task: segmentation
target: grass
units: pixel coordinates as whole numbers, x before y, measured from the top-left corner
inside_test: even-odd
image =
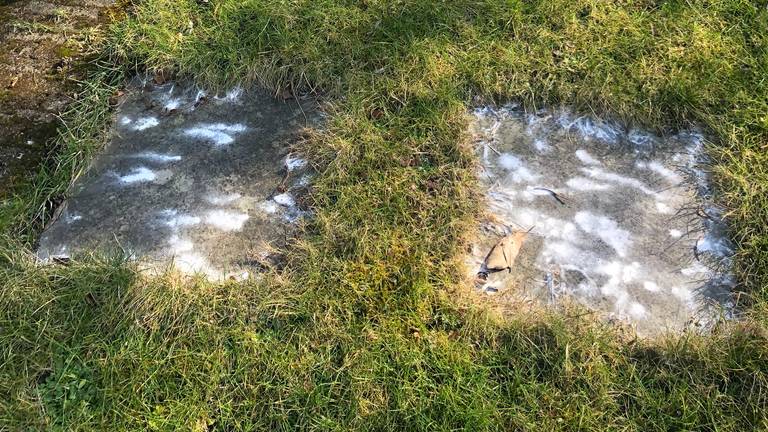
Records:
[[[0,213],[5,233],[0,265],[0,424],[8,429],[127,430],[726,430],[768,429],[768,223],[768,81],[768,11],[766,2],[726,1],[429,1],[141,0],[131,6],[131,15],[111,28],[102,53],[125,72],[136,67],[170,71],[219,86],[251,82],[277,91],[316,92],[332,104],[327,129],[312,136],[303,148],[320,172],[311,194],[317,217],[288,251],[286,268],[257,281],[216,285],[170,274],[152,280],[140,276],[120,258],[86,257],[66,267],[37,267],[27,251],[50,208],[101,141],[112,85],[92,86],[94,101],[73,112],[57,164]],[[687,334],[647,342],[574,311],[513,314],[502,319],[461,292],[457,263],[465,234],[478,214],[480,198],[473,175],[474,157],[465,135],[468,104],[515,99],[529,106],[563,103],[660,130],[695,124],[706,126],[717,139],[711,148],[717,179],[739,249],[736,271],[751,302],[744,320],[723,325],[707,336]]]

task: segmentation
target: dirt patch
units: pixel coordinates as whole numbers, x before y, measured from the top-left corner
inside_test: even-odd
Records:
[[[7,196],[19,184],[30,177],[50,149],[50,144],[59,124],[58,116],[72,99],[73,84],[79,75],[77,66],[84,56],[84,42],[110,19],[112,0],[65,1],[0,1],[0,197]]]

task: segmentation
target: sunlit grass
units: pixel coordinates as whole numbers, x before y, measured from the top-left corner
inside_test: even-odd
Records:
[[[139,277],[120,260],[86,259],[65,267],[37,267],[12,232],[2,254],[0,321],[0,423],[41,428],[135,430],[450,430],[748,430],[768,427],[768,347],[765,324],[768,277],[768,98],[768,13],[765,2],[540,1],[411,1],[144,0],[136,3],[132,15],[112,27],[103,54],[129,71],[132,67],[171,71],[212,85],[259,84],[277,92],[314,93],[331,104],[326,128],[309,137],[303,149],[320,172],[311,192],[316,218],[288,252],[286,268],[259,281],[215,285],[171,275],[154,279]],[[474,178],[475,159],[466,138],[467,108],[475,103],[516,100],[529,107],[563,103],[662,131],[693,124],[711,131],[716,175],[739,248],[736,267],[745,291],[753,300],[748,319],[719,328],[705,338],[691,334],[647,342],[576,311],[523,313],[502,318],[465,298],[457,265],[466,232],[477,216],[481,201]],[[41,197],[23,197],[5,219],[29,236],[41,228],[34,212],[64,189],[73,176],[55,174],[38,181]],[[86,148],[103,125],[104,99],[71,118],[70,128],[87,132],[73,137]],[[72,173],[65,163],[57,173]]]

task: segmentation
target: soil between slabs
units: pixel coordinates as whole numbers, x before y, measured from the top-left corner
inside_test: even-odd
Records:
[[[37,0],[19,0],[15,1],[0,1],[0,198],[8,196],[19,185],[29,179],[50,150],[50,143],[55,136],[60,123],[57,116],[63,112],[71,99],[74,88],[73,83],[80,75],[76,69],[81,53],[84,34],[93,31],[100,25],[108,21],[110,10],[115,2],[111,0],[86,0],[82,1],[64,0],[41,1]]]
[[[44,262],[94,250],[121,249],[150,268],[165,268],[171,261],[186,274],[201,273],[213,280],[246,277],[266,259],[272,243],[282,241],[306,213],[298,202],[311,177],[305,160],[289,153],[289,146],[305,128],[318,124],[319,115],[312,101],[279,101],[260,91],[235,88],[225,94],[213,95],[190,85],[165,84],[157,86],[136,80],[128,89],[117,110],[111,142],[94,162],[85,176],[77,182],[54,223],[44,230],[37,254]]]
[[[555,304],[567,299],[576,301],[611,319],[625,320],[635,326],[638,333],[647,335],[692,328],[705,329],[721,318],[734,314],[732,293],[735,283],[729,271],[732,248],[720,210],[713,203],[705,167],[704,136],[696,131],[683,131],[666,138],[587,116],[576,116],[566,109],[549,109],[530,114],[513,105],[500,108],[477,108],[473,129],[481,162],[480,179],[487,189],[487,219],[481,223],[468,264],[468,274],[478,273],[490,248],[500,239],[512,232],[531,230],[511,272],[498,272],[477,283],[477,288],[491,295]]]

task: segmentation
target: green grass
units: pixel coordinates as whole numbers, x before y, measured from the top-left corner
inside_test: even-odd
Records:
[[[145,0],[136,2],[130,16],[112,26],[103,54],[127,71],[134,67],[169,70],[218,86],[256,83],[277,91],[316,92],[332,104],[327,129],[310,137],[303,148],[320,172],[311,194],[317,217],[288,251],[286,268],[259,281],[215,285],[171,275],[149,280],[138,275],[119,258],[87,257],[66,267],[36,267],[27,249],[47,214],[46,207],[80,170],[100,141],[110,86],[94,85],[96,101],[69,116],[72,144],[57,159],[62,163],[1,212],[7,239],[0,254],[0,425],[15,429],[110,430],[448,430],[751,430],[768,428],[768,100],[768,3],[742,1],[429,1]],[[751,302],[746,320],[721,326],[708,336],[686,335],[645,342],[574,311],[498,316],[463,294],[457,264],[465,234],[479,213],[480,197],[473,175],[474,157],[465,134],[469,104],[513,99],[530,106],[563,103],[660,130],[698,123],[712,131],[714,167],[738,247],[737,272]]]

